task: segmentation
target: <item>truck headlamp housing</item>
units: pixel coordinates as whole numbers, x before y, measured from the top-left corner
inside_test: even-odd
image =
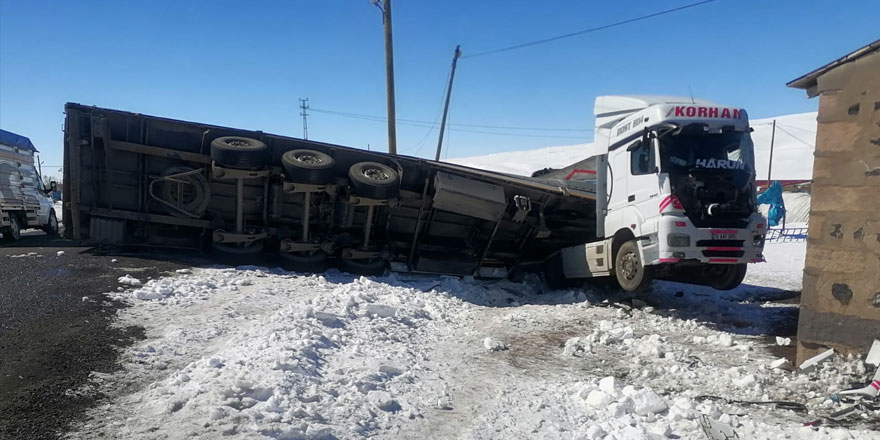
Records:
[[[755,235],[753,239],[753,246],[757,248],[759,247],[763,247],[765,240],[765,236],[763,235]]]
[[[689,235],[685,234],[677,233],[672,233],[667,235],[667,243],[669,247],[686,247],[690,246],[690,239]]]

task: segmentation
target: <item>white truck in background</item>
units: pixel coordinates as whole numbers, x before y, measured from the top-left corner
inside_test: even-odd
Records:
[[[37,151],[32,142],[26,137],[0,129],[0,231],[5,241],[15,241],[20,239],[22,229],[41,229],[52,235],[58,234],[59,225],[49,193],[55,190],[55,182],[50,183],[50,188],[46,188],[35,166],[34,156]]]
[[[746,111],[692,98],[658,96],[601,96],[595,100],[596,136],[594,156],[560,170],[547,169],[534,173],[536,177],[596,181],[596,236],[599,240],[561,249],[546,265],[549,284],[562,286],[590,277],[613,276],[625,291],[642,291],[655,278],[705,285],[724,290],[732,289],[742,283],[748,263],[761,262],[767,220],[758,212],[756,200],[754,153]]]

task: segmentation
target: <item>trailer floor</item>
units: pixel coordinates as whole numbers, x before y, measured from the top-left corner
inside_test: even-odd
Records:
[[[113,317],[121,304],[106,298],[102,293],[117,289],[117,278],[128,273],[146,279],[184,266],[178,263],[153,259],[148,255],[135,257],[100,255],[75,242],[47,236],[39,232],[29,232],[17,243],[0,245],[0,439],[46,439],[59,437],[66,429],[68,424],[96,402],[100,395],[77,395],[67,390],[79,389],[86,382],[90,372],[110,372],[117,368],[116,361],[118,350],[142,335],[143,329],[138,327],[120,328],[112,326]]]

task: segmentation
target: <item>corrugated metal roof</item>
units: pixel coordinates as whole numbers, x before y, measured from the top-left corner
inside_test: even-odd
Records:
[[[841,65],[855,60],[880,49],[880,39],[873,42],[844,56],[821,67],[789,82],[786,85],[793,88],[808,89],[816,85],[818,77],[835,68]]]

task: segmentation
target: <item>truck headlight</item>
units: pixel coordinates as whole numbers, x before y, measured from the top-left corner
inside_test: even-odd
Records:
[[[690,239],[689,235],[685,234],[677,233],[667,234],[667,243],[669,247],[686,247],[690,246]]]
[[[765,239],[764,235],[755,235],[753,239],[753,246],[757,248],[758,247],[763,247]]]

